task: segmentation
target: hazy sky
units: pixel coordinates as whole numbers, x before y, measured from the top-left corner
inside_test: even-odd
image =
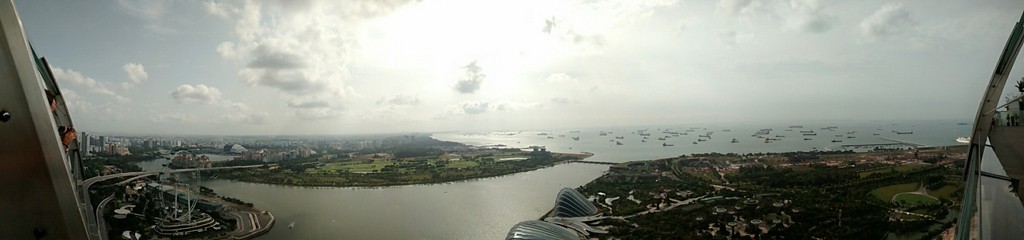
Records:
[[[627,125],[767,121],[834,120],[971,119],[1013,24],[1020,18],[1024,3],[1016,0],[832,1],[762,1],[740,0],[706,1],[564,1],[542,0],[493,1],[473,0],[371,1],[20,1],[15,2],[30,40],[40,55],[47,57],[64,91],[77,127],[86,131],[153,134],[316,134],[505,129],[543,129]],[[1024,70],[1019,65],[1011,76],[1011,82],[1020,79]]]

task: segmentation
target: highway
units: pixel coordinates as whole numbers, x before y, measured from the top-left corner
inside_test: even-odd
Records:
[[[161,173],[160,171],[143,171],[139,172],[133,172],[112,174],[94,177],[80,182],[79,185],[80,197],[83,199],[86,216],[87,224],[90,234],[96,236],[100,239],[107,239],[105,229],[102,222],[96,220],[102,217],[102,212],[96,210],[102,210],[102,205],[106,203],[101,201],[101,208],[94,210],[89,197],[88,191],[91,186],[96,183],[112,179],[126,177],[136,177],[134,179],[144,176],[149,176]],[[217,170],[232,169],[253,168],[265,166],[264,165],[253,165],[205,168],[200,168],[178,169],[167,171],[169,173],[177,173],[198,171]],[[122,181],[117,184],[122,184],[129,181]],[[111,197],[103,200],[108,201]]]
[[[114,198],[114,194],[112,194],[106,198],[99,203],[95,216],[96,216],[97,229],[101,229],[98,232],[98,236],[102,239],[110,239],[106,237],[105,225],[105,221],[103,218],[102,214],[104,211],[105,205]]]

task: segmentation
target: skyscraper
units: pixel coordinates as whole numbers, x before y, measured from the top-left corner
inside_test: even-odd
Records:
[[[82,132],[81,137],[80,148],[84,157],[87,157],[91,156],[91,150],[90,152],[91,146],[91,135],[86,132]]]

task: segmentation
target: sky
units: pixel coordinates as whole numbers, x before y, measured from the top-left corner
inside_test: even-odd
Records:
[[[47,58],[63,92],[78,130],[130,134],[227,134],[234,135],[331,134],[585,128],[592,127],[747,122],[795,122],[813,120],[971,120],[1013,25],[1021,18],[1024,2],[1012,0],[835,1],[821,0],[764,1],[742,0],[700,1],[662,0],[572,1],[538,0],[503,1],[473,0],[232,1],[136,0],[102,1],[14,1],[30,42],[39,54]],[[1020,67],[1010,74],[1010,85],[1024,75]]]

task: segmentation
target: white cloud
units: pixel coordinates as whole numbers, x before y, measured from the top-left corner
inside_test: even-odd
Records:
[[[547,81],[552,84],[565,85],[574,85],[580,82],[579,81],[579,80],[565,73],[555,73],[548,76]]]
[[[239,56],[236,50],[235,49],[235,44],[232,42],[221,42],[223,43],[219,44],[216,50],[219,56],[225,59],[227,59],[236,60]]]
[[[482,73],[482,68],[477,65],[477,61],[474,61],[463,67],[465,69],[464,76],[458,80],[455,86],[455,90],[461,93],[466,94],[475,93],[480,87],[486,75]]]
[[[302,2],[292,1],[270,2],[246,1],[239,4],[221,3],[207,3],[203,5],[208,13],[234,21],[236,40],[220,43],[216,50],[223,59],[239,62],[245,66],[237,72],[241,80],[248,85],[271,88],[294,96],[286,102],[302,119],[324,119],[339,116],[344,102],[352,93],[346,82],[350,80],[348,65],[357,43],[359,26],[367,20],[390,12],[409,1],[342,1]]]
[[[901,3],[890,3],[883,6],[871,15],[863,19],[859,25],[861,34],[869,39],[885,38],[904,34],[914,30],[918,23],[913,19],[909,11],[907,11]]]
[[[558,97],[550,99],[552,100],[550,101],[557,104],[569,104],[576,103],[576,101],[570,98],[564,97]]]
[[[460,107],[463,113],[467,114],[471,114],[471,115],[484,113],[488,111],[490,104],[491,103],[485,102],[464,102],[462,103],[461,103],[459,107]]]
[[[56,80],[62,83],[69,83],[75,86],[82,87],[90,92],[108,96],[114,98],[114,100],[121,103],[125,103],[130,101],[130,99],[120,95],[113,91],[109,83],[101,82],[89,77],[87,77],[76,71],[63,69],[58,67],[51,67],[51,70]]]
[[[542,30],[545,34],[551,35],[561,40],[571,42],[575,44],[591,44],[595,46],[600,46],[604,44],[605,40],[604,36],[597,33],[582,33],[575,29],[569,24],[565,24],[553,17],[545,20],[545,24]]]
[[[800,31],[814,33],[820,33],[825,32],[833,28],[837,20],[836,16],[827,10],[823,0],[791,0],[790,5],[796,12],[790,21],[793,26]]]
[[[150,115],[150,121],[157,123],[183,123],[194,124],[199,123],[203,121],[200,117],[194,114],[188,113],[184,113],[177,112],[173,113],[162,113],[154,114]]]
[[[188,84],[182,84],[174,90],[170,92],[171,96],[176,100],[182,102],[216,103],[220,101],[222,93],[217,88],[213,87],[209,87],[203,84],[190,85]]]
[[[172,2],[165,0],[118,0],[118,4],[124,12],[137,18],[144,20],[146,23],[144,27],[156,33],[167,34],[175,33],[178,31],[170,27],[166,24],[162,22],[166,14],[167,8],[167,3]]]
[[[302,98],[296,98],[289,101],[287,105],[292,108],[326,108],[331,107],[332,104],[327,100],[313,97],[306,97]]]
[[[729,16],[735,16],[748,11],[753,8],[751,6],[755,4],[753,0],[720,0],[717,5],[717,11],[722,14]]]
[[[236,10],[222,4],[212,1],[203,2],[203,6],[206,11],[210,14],[219,17],[224,18],[228,18],[229,11]]]
[[[223,117],[228,123],[233,123],[252,124],[256,125],[265,123],[267,118],[268,114],[264,112],[244,113],[239,112],[237,113],[232,113],[224,114]]]
[[[398,94],[400,95],[395,95],[389,98],[383,98],[385,97],[380,98],[377,102],[378,105],[384,104],[397,105],[406,105],[410,106],[415,105],[419,105],[420,101],[418,96],[408,95]]]
[[[220,112],[225,112],[220,119],[207,117],[202,123],[251,124],[261,124],[265,123],[268,116],[266,112],[252,110],[246,104],[230,100],[223,97],[219,89],[201,84],[192,85],[188,84],[182,84],[169,93],[177,102],[190,102],[207,104],[223,108]],[[157,122],[169,122],[167,121],[198,123],[198,117],[192,114],[158,114],[150,120]]]
[[[300,119],[307,120],[319,120],[332,119],[337,118],[341,116],[341,111],[329,108],[302,108],[296,110],[296,114]]]
[[[553,17],[552,17],[548,19],[545,19],[545,25],[542,30],[545,33],[550,34],[555,27],[556,27],[557,23],[556,19]]]
[[[148,75],[144,68],[141,64],[133,63],[127,63],[122,67],[124,71],[128,74],[129,78],[131,84],[139,84],[148,79]]]
[[[478,115],[494,111],[505,112],[526,110],[527,109],[543,108],[545,106],[539,103],[525,102],[503,101],[491,102],[493,101],[465,101],[456,104],[452,104],[445,107],[444,111],[440,112],[435,118],[444,118],[452,116],[467,115]]]

